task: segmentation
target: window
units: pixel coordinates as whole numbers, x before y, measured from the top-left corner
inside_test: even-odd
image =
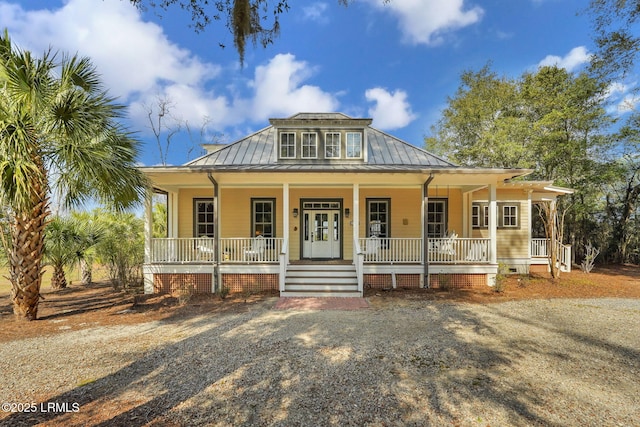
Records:
[[[503,205],[501,210],[502,214],[502,227],[513,228],[518,226],[518,210],[516,205]]]
[[[280,133],[280,158],[296,158],[295,141],[295,133]]]
[[[447,200],[443,199],[429,199],[427,209],[427,236],[430,238],[438,238],[445,237],[447,232]]]
[[[261,235],[265,237],[275,237],[275,199],[252,199],[252,236],[256,236]]]
[[[475,228],[479,228],[481,223],[481,207],[477,204],[473,204],[472,207],[472,227]]]
[[[209,237],[213,238],[215,234],[215,228],[214,207],[212,199],[194,199],[194,237]]]
[[[390,237],[390,199],[367,199],[367,237],[378,236],[376,237],[386,238]]]
[[[509,203],[497,203],[498,208],[497,227],[502,228],[519,228],[519,223],[518,204],[513,202]],[[472,227],[475,229],[484,228],[488,228],[489,222],[489,204],[486,202],[474,202],[472,205]]]
[[[346,137],[346,158],[362,158],[362,134],[358,132],[347,132]]]
[[[333,133],[325,133],[325,158],[340,158],[341,154],[341,142],[340,133],[336,133],[332,132]]]
[[[302,158],[313,158],[311,159],[317,158],[317,133],[302,133]]]
[[[477,229],[478,228],[488,228],[489,218],[489,207],[487,203],[472,203],[472,227]]]

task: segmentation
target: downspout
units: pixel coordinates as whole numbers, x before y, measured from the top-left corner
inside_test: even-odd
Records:
[[[214,292],[221,290],[220,273],[219,264],[220,266],[221,258],[219,248],[220,239],[219,235],[220,229],[219,225],[218,192],[218,184],[211,173],[212,172],[207,173],[208,178],[213,186],[213,203],[215,227],[214,240],[214,247],[215,261],[213,277],[214,277],[214,284],[213,288]]]
[[[423,253],[424,275],[423,286],[430,289],[429,268],[429,251],[428,232],[427,234],[428,226],[428,187],[431,182],[434,178],[433,173],[430,173],[429,178],[424,182],[423,187]]]

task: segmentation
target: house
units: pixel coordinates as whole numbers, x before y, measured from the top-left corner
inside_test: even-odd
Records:
[[[151,201],[146,206],[145,293],[190,289],[197,292],[265,290],[278,290],[282,296],[326,295],[339,296],[362,296],[364,288],[461,286],[491,286],[501,262],[513,272],[527,273],[533,264],[546,264],[547,239],[535,239],[532,230],[536,203],[549,202],[571,191],[548,183],[518,180],[531,170],[461,167],[372,127],[370,119],[349,117],[340,113],[300,113],[288,118],[271,119],[269,126],[228,145],[210,146],[208,154],[181,166],[141,168],[153,183],[154,191],[167,195],[168,237],[152,238]],[[565,267],[569,267],[570,248],[561,246]]]

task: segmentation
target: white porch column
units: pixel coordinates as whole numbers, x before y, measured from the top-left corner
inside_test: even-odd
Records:
[[[178,193],[174,192],[168,192],[167,197],[167,206],[168,224],[167,237],[178,238]]]
[[[289,183],[283,183],[282,191],[283,193],[283,241],[288,243],[289,239],[290,217],[290,207]]]
[[[489,231],[490,244],[489,253],[489,260],[491,264],[497,264],[497,222],[498,214],[496,198],[496,185],[491,183],[488,187],[489,193],[489,225],[488,223]]]
[[[153,224],[152,205],[153,201],[152,192],[146,196],[145,205],[144,238],[145,242],[144,247],[144,263],[148,265],[151,261],[152,237]],[[149,294],[153,293],[153,274],[144,270],[143,279],[144,277],[144,293]]]
[[[354,183],[352,187],[353,199],[352,225],[353,235],[352,237],[354,244],[359,238],[359,216],[360,218],[359,209],[359,184]],[[355,243],[353,249],[353,259],[354,265],[357,261],[357,256]]]

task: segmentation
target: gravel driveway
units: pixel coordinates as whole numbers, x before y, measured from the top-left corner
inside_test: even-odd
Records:
[[[251,312],[113,327],[101,327],[1,344],[0,394],[4,402],[36,403],[37,413],[0,413],[2,425],[30,425],[39,420],[50,425],[247,425],[304,426],[315,425],[357,426],[444,425],[475,426],[623,426],[638,425],[640,418],[640,300],[608,299],[580,300],[534,300],[485,305],[416,301],[381,306],[372,301],[372,308],[355,311],[273,311],[274,298],[253,306]]]

